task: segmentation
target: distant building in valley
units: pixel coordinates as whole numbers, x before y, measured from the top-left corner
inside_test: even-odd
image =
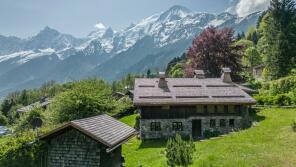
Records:
[[[261,79],[263,75],[263,71],[265,67],[265,65],[260,65],[253,67],[252,70],[253,77],[256,79]]]
[[[42,158],[41,167],[122,167],[124,160],[121,154],[121,145],[136,134],[136,130],[123,123],[118,121],[111,117],[106,115],[97,116],[88,118],[72,121],[59,128],[56,129],[40,137],[40,139],[46,141],[46,150]]]
[[[49,104],[51,103],[52,99],[43,97],[43,98],[40,99],[40,101],[33,103],[27,106],[25,106],[16,110],[17,114],[21,114],[25,113],[29,111],[35,107],[40,107],[46,109]]]
[[[193,138],[203,138],[205,131],[218,131],[222,133],[227,133],[237,129],[241,129],[250,126],[249,111],[249,107],[256,102],[253,98],[248,95],[238,84],[233,83],[230,75],[231,73],[230,68],[223,68],[223,73],[221,78],[206,78],[203,71],[196,69],[194,78],[165,78],[165,73],[160,73],[159,78],[150,78],[136,79],[135,82],[133,104],[138,107],[140,111],[140,135],[142,139],[151,139],[171,137],[178,133],[184,136],[193,136]]]

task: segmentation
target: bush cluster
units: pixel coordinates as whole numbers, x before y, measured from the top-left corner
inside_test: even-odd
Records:
[[[277,105],[281,106],[296,105],[296,76],[290,76],[288,77],[283,78],[273,81],[271,81],[262,85],[262,87],[260,90],[259,94],[254,96],[254,97],[257,101],[258,104],[263,105]]]
[[[296,131],[296,120],[294,120],[291,125],[292,128],[295,133]]]
[[[253,97],[257,100],[258,105],[259,104],[262,105],[274,105],[283,106],[296,105],[296,98],[295,94],[291,93],[286,93],[288,94],[280,94],[272,96],[273,95],[257,95]]]
[[[96,79],[90,79],[75,83],[75,85],[70,89],[61,93],[55,97],[52,104],[50,108],[55,114],[54,115],[58,123],[62,123],[62,122],[94,116],[102,114],[107,114],[114,115],[127,110],[132,107],[132,101],[127,98],[123,98],[120,100],[116,100],[112,95],[112,89],[107,83],[102,80]]]
[[[31,142],[35,140],[35,134],[31,132],[26,132],[28,133],[23,134],[20,136],[9,136],[1,138],[0,137],[1,142],[0,153],[0,166],[7,167],[38,167],[39,163],[40,157],[42,153],[40,150],[42,150],[43,144],[37,141],[35,142]]]
[[[205,130],[204,133],[204,137],[207,138],[217,137],[217,136],[221,135],[221,132],[216,130],[214,131],[209,130]]]
[[[8,124],[8,120],[5,116],[0,113],[0,126],[4,126]]]
[[[43,109],[38,107],[36,107],[31,110],[23,115],[21,115],[19,121],[15,124],[15,128],[16,132],[20,132],[26,130],[33,129],[32,122],[33,120],[38,118],[42,120],[43,124],[45,122],[45,118]]]

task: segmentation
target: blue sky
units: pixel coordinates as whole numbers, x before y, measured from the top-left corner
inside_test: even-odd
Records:
[[[94,29],[94,25],[98,22],[102,22],[106,26],[111,26],[114,30],[119,30],[126,27],[132,23],[135,23],[143,18],[168,9],[174,5],[182,5],[194,11],[217,13],[223,12],[229,6],[232,1],[263,1],[261,0],[0,0],[0,35],[13,35],[21,37],[26,37],[31,36],[37,33],[46,26],[54,28],[62,32],[71,34],[78,37],[84,37]]]
[[[172,6],[178,4],[195,11],[199,11],[217,13],[224,11],[227,5],[229,0],[0,0],[0,35],[13,35],[23,37],[31,36],[37,33],[46,26],[49,26],[63,32],[71,34],[80,37],[86,36],[90,31],[94,30],[94,25],[98,22],[102,22],[105,26],[110,26],[116,30],[126,27],[131,23],[136,22],[145,17],[168,9]]]

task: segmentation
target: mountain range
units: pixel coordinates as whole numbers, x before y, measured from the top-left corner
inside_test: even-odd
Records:
[[[120,31],[115,31],[110,27],[106,27],[101,23],[96,24],[96,30],[92,32],[85,38],[77,38],[70,35],[61,33],[47,26],[36,35],[26,39],[10,36],[0,36],[0,97],[5,95],[13,91],[28,88],[34,88],[39,86],[44,82],[52,80],[59,82],[66,82],[94,76],[100,77],[108,81],[116,80],[129,73],[143,73],[148,69],[163,70],[168,62],[173,58],[179,56],[186,51],[190,45],[192,40],[204,29],[210,26],[219,27],[231,27],[237,32],[246,32],[250,26],[255,26],[259,17],[262,12],[257,12],[244,17],[239,17],[236,15],[225,12],[217,14],[193,12],[186,8],[181,6],[173,6],[169,10],[155,14],[127,27]]]

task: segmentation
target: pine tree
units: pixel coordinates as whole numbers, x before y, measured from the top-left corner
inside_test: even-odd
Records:
[[[151,76],[151,70],[149,68],[147,71],[146,77],[147,75],[147,78],[150,78]]]
[[[25,88],[21,93],[19,100],[19,103],[25,106],[28,105],[28,98],[27,91]]]
[[[243,32],[242,31],[241,36],[242,39],[245,38],[245,32]]]
[[[237,33],[236,41],[237,40],[238,41],[242,39],[241,35],[239,34],[241,33]]]
[[[172,167],[177,166],[182,166],[186,167],[193,163],[193,155],[196,150],[195,147],[191,137],[189,141],[183,140],[179,134],[176,134],[176,137],[173,139],[169,139],[167,143],[166,150],[166,154],[167,162],[168,166]]]
[[[251,47],[246,49],[245,54],[242,60],[242,62],[244,66],[250,68],[248,67],[253,67],[262,63],[262,59],[259,53],[255,47]]]
[[[266,70],[268,73],[269,79],[276,79],[288,75],[289,71],[295,66],[296,46],[296,17],[295,2],[292,0],[272,0],[271,5],[268,11],[266,19],[264,19],[266,25],[263,31],[263,36],[265,40],[266,44],[265,43],[266,49],[266,59],[265,57]]]
[[[7,117],[8,115],[8,113],[13,105],[13,103],[11,99],[6,98],[2,103],[1,106],[1,110],[3,114],[3,115]]]

